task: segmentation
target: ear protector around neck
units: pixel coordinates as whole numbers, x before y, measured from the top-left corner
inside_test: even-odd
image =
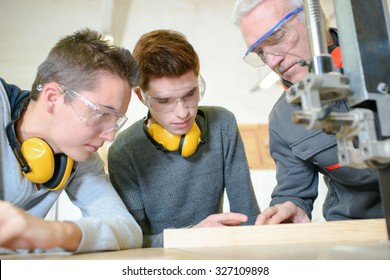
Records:
[[[195,121],[190,130],[186,134],[180,135],[176,135],[171,133],[167,130],[159,125],[158,123],[154,123],[148,128],[144,124],[144,130],[146,135],[157,148],[163,151],[179,151],[180,155],[184,157],[189,157],[195,153],[199,145],[204,142],[205,133],[202,134],[200,128]],[[203,132],[207,130],[206,117],[203,111],[198,108],[198,113],[203,119],[205,124],[203,128]]]
[[[20,118],[21,114],[27,106],[29,102],[29,97],[22,100],[16,107],[15,111],[12,114],[12,120],[6,127],[6,132],[8,140],[13,152],[21,167],[21,170],[25,177],[32,182],[37,184],[41,184],[46,188],[54,191],[62,188],[68,180],[72,171],[74,161],[62,153],[58,154],[54,154],[51,148],[44,140],[37,138],[29,138],[20,145],[20,144],[17,138],[14,125],[16,121]]]

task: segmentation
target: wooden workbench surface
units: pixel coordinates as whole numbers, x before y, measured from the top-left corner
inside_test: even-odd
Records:
[[[262,259],[275,260],[288,260],[293,259],[297,260],[334,259],[338,260],[347,259],[385,259],[390,260],[390,243],[387,237],[384,219],[364,220],[302,224],[291,224],[257,227],[253,226],[243,227],[233,227],[183,230],[176,230],[168,238],[174,237],[178,240],[169,248],[156,248],[136,249],[108,252],[103,252],[83,254],[70,254],[64,253],[52,254],[0,255],[0,259],[50,259],[73,260],[201,260],[237,260],[241,259],[250,260]],[[185,247],[181,239],[187,239],[189,245]],[[208,238],[209,242],[201,241]]]

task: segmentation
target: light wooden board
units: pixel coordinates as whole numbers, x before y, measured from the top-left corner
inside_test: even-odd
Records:
[[[237,246],[275,244],[285,244],[337,242],[374,241],[388,240],[385,219],[368,219],[366,220],[355,220],[326,222],[297,224],[283,224],[277,225],[255,226],[224,227],[206,228],[164,229],[164,248],[170,248],[210,247],[231,246]]]

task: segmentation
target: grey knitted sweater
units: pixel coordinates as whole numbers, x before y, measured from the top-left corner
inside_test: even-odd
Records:
[[[182,228],[197,224],[210,215],[222,212],[222,206],[225,189],[228,197],[231,212],[238,212],[248,215],[249,219],[248,224],[253,224],[260,211],[256,199],[252,185],[247,161],[244,150],[243,144],[234,115],[223,107],[199,107],[205,113],[207,121],[202,117],[198,115],[196,121],[204,136],[205,143],[200,145],[194,155],[184,158],[177,152],[164,152],[156,148],[147,137],[143,130],[143,120],[139,120],[120,134],[109,149],[108,158],[109,173],[111,181],[131,213],[140,225],[144,235],[143,247],[163,247],[163,230],[169,228]]]

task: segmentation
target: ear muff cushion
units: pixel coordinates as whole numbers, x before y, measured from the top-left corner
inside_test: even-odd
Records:
[[[37,138],[31,138],[22,143],[21,148],[20,147],[22,153],[31,169],[32,172],[24,173],[25,177],[34,183],[41,184],[51,179],[54,173],[54,168],[55,164],[54,157],[53,153],[50,147],[46,142],[41,139]]]
[[[54,158],[55,162],[55,166],[54,173],[51,179],[43,184],[44,187],[53,191],[56,190],[63,188],[66,183],[68,180],[71,174],[74,162],[73,159],[69,158],[69,157],[62,153],[60,154],[55,154]]]
[[[201,132],[197,124],[194,121],[194,124],[190,130],[186,134],[182,145],[180,151],[182,156],[184,157],[188,157],[194,154],[201,140]]]

